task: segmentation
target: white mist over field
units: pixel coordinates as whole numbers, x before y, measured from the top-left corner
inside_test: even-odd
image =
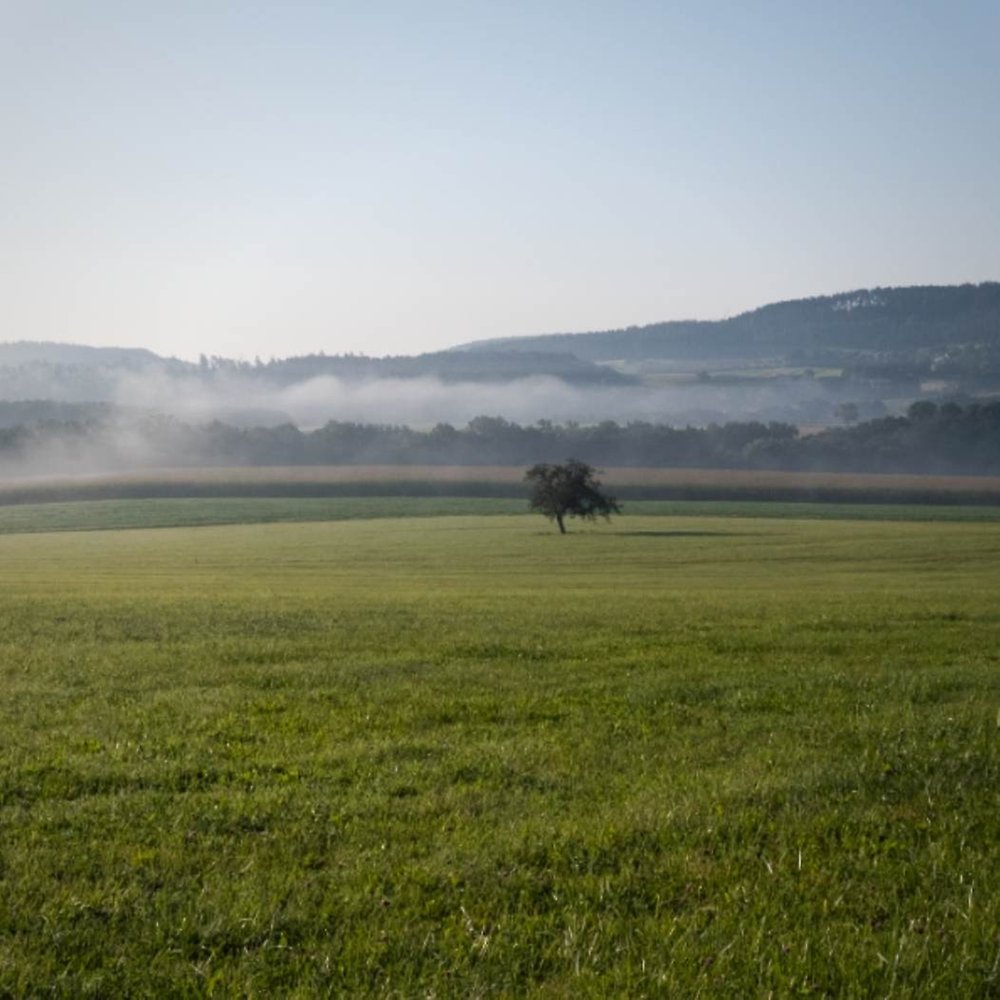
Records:
[[[495,417],[524,426],[540,423],[594,425],[605,421],[698,426],[744,420],[798,422],[800,413],[830,413],[835,404],[819,380],[803,379],[746,381],[729,385],[693,380],[668,385],[579,385],[552,376],[532,376],[501,382],[446,381],[435,377],[345,379],[326,375],[283,384],[256,371],[195,371],[92,369],[84,400],[79,399],[79,371],[71,384],[60,384],[58,372],[49,372],[50,384],[32,383],[38,397],[70,408],[69,415],[26,420],[10,415],[6,433],[15,434],[18,422],[28,437],[2,449],[0,475],[5,480],[52,476],[118,473],[147,468],[226,462],[228,451],[211,450],[215,423],[235,428],[277,428],[289,424],[307,433],[331,422],[406,427],[426,431],[442,423],[461,429],[478,417]],[[278,465],[283,463],[280,433],[268,459]],[[289,456],[299,445],[294,434],[289,437]],[[101,411],[85,409],[110,403]]]
[[[574,385],[553,377],[530,377],[502,383],[446,382],[433,378],[345,380],[325,375],[283,387],[250,377],[221,375],[210,380],[125,374],[118,383],[113,400],[121,405],[158,411],[195,424],[215,420],[251,425],[273,425],[288,421],[307,431],[331,421],[403,425],[419,428],[445,423],[461,427],[479,415],[500,416],[515,423],[530,424],[542,420],[585,423],[646,421],[678,424],[745,419],[788,419],[796,406],[823,401],[824,388],[808,380],[780,386],[764,382],[758,387],[711,385],[691,383],[665,387]]]

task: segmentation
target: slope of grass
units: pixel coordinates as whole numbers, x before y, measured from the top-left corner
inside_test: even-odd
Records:
[[[409,517],[432,517],[461,514],[483,515],[498,513],[508,514],[526,511],[524,500],[438,497],[386,497],[301,498],[254,498],[236,497],[202,498],[163,498],[128,500],[74,501],[0,506],[0,534],[31,532],[68,531],[264,523],[328,521]]]
[[[466,517],[3,536],[0,634],[0,995],[702,996],[998,996],[1000,897],[999,611],[1000,533],[994,525],[635,516],[561,538],[535,518]]]

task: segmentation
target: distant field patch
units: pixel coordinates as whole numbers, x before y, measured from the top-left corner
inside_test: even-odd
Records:
[[[653,498],[721,499],[798,500],[876,502],[959,502],[1000,503],[1000,477],[763,471],[747,470],[630,468],[608,470],[604,481],[623,496],[633,495],[639,500],[644,490]]]
[[[624,515],[697,516],[829,520],[975,522],[1000,522],[1000,506],[917,503],[905,504],[844,502],[839,503],[821,502],[750,500],[688,500],[630,500],[625,508]]]
[[[299,522],[462,515],[512,514],[526,511],[524,502],[509,499],[376,497],[318,498],[221,498],[86,500],[0,506],[0,534],[58,531],[111,530],[133,528],[189,527],[232,524]]]
[[[501,466],[344,466],[253,467],[156,470],[123,474],[10,481],[0,485],[0,505],[77,500],[234,497],[301,498],[358,497],[418,497],[525,498],[524,467]],[[916,504],[1000,504],[1000,477],[810,473],[706,469],[608,468],[602,476],[608,488],[623,500],[752,500]]]

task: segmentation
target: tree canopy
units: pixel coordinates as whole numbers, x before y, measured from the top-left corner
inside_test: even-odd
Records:
[[[566,534],[565,517],[578,517],[585,520],[595,520],[598,515],[609,520],[612,513],[621,513],[621,508],[613,497],[605,493],[593,467],[581,461],[570,459],[562,464],[539,463],[527,470],[525,480],[531,487],[530,506],[558,524],[561,533]]]

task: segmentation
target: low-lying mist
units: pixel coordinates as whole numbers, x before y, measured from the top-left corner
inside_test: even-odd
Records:
[[[988,445],[974,454],[960,442],[951,442],[938,454],[919,449],[890,426],[879,449],[861,440],[842,441],[835,436],[852,432],[843,422],[861,423],[885,415],[885,406],[857,382],[812,377],[698,378],[654,384],[577,384],[552,376],[519,377],[506,381],[451,381],[437,377],[349,378],[325,375],[284,382],[255,370],[131,371],[105,369],[94,375],[95,400],[62,400],[54,383],[47,401],[0,402],[0,476],[5,479],[114,473],[178,466],[420,463],[441,464],[521,464],[575,457],[605,465],[655,465],[826,470],[994,471]],[[798,428],[832,425],[833,429],[807,442]]]
[[[80,419],[41,419],[0,428],[0,475],[7,479],[65,474],[114,473],[178,466],[482,465],[522,466],[573,456],[596,465],[812,471],[1000,474],[1000,402],[960,404],[913,403],[905,416],[873,419],[803,435],[792,422],[738,421],[679,427],[660,421],[516,421],[480,414],[461,426],[440,422],[421,428],[385,420],[377,421],[328,421],[316,428],[303,430],[290,423],[244,427],[218,421],[204,423],[137,409],[102,410]]]
[[[760,380],[760,385],[733,385],[692,383],[661,387],[633,386],[577,386],[553,377],[531,377],[501,383],[479,382],[445,382],[432,378],[345,380],[325,375],[283,387],[253,377],[222,375],[208,379],[126,374],[121,376],[113,394],[115,403],[166,413],[188,421],[205,422],[217,419],[247,426],[292,423],[303,429],[319,427],[331,420],[427,427],[440,423],[463,426],[479,414],[495,414],[517,423],[530,424],[542,420],[585,423],[646,421],[679,425],[745,420],[827,421],[831,418],[838,397],[818,380]]]

